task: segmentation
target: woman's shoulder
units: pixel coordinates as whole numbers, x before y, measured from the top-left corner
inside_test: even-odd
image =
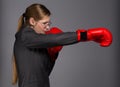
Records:
[[[16,32],[15,36],[16,38],[21,36],[27,32],[33,32],[33,29],[29,28],[31,27],[25,26],[23,27],[17,32]]]
[[[28,26],[23,27],[21,28],[21,32],[31,31],[35,31],[33,29]]]

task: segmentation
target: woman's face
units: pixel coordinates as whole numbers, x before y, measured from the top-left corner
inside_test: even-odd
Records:
[[[51,24],[50,20],[50,16],[45,16],[42,20],[36,21],[34,22],[36,23],[34,27],[34,29],[36,33],[39,33],[46,34],[44,33],[50,29],[50,24]]]

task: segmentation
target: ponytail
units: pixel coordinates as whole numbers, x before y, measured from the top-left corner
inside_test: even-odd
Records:
[[[18,75],[16,63],[15,56],[13,54],[12,61],[12,85],[15,85],[17,83],[18,79]]]
[[[15,85],[17,82],[18,81],[17,70],[15,58],[15,55],[13,53],[12,62],[12,85]],[[18,25],[17,32],[21,29],[24,23],[24,15],[21,15],[18,21]]]
[[[18,21],[18,25],[17,32],[20,30],[24,23],[24,15],[21,15]]]

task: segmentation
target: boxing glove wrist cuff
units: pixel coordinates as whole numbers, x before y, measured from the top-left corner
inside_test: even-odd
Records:
[[[80,41],[86,41],[87,39],[87,31],[83,30],[79,30],[75,31],[77,32],[77,40]]]

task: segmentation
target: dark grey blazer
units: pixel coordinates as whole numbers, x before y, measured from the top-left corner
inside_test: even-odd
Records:
[[[58,46],[70,45],[78,42],[77,40],[77,36],[76,32],[66,32],[59,34],[38,34],[32,29],[28,27],[24,27],[18,32],[17,32],[15,36],[16,38],[14,45],[14,51],[15,59],[17,66],[18,76],[19,80],[18,83],[19,87],[49,87],[49,76],[52,70],[55,63],[55,61],[51,61],[51,59],[48,53],[47,48],[51,47]],[[58,56],[58,52],[56,55],[56,59]]]

